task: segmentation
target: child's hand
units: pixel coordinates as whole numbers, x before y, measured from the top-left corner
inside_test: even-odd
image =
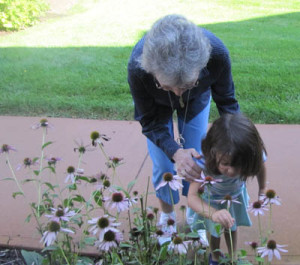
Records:
[[[219,210],[213,213],[211,217],[212,221],[215,222],[219,223],[224,227],[227,229],[231,228],[234,224],[235,221],[234,218],[232,218],[231,214],[225,209],[221,209],[223,210]]]

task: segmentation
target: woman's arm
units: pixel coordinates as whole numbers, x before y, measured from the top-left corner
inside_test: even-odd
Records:
[[[219,223],[224,227],[228,229],[228,228],[232,227],[235,221],[230,214],[226,209],[218,210],[208,205],[203,199],[198,196],[198,189],[200,188],[201,184],[196,182],[192,182],[190,185],[189,189],[188,198],[188,206],[198,214],[212,220],[214,222]]]
[[[260,196],[265,194],[266,186],[266,168],[264,163],[262,167],[262,168],[258,175],[257,174],[258,188],[258,197],[260,197]]]

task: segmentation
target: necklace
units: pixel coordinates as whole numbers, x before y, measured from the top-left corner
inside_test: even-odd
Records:
[[[182,128],[182,129],[181,133],[179,130],[179,137],[175,140],[182,149],[185,142],[185,140],[183,136],[185,125],[187,114],[189,101],[190,93],[191,89],[190,91],[189,89],[188,94],[186,105],[186,108],[182,97],[183,96],[180,96],[179,101],[180,107],[183,108],[185,107],[185,112],[184,117]],[[170,91],[168,91],[169,100],[171,105],[172,110],[172,114],[174,112],[174,108],[172,99],[171,98]]]

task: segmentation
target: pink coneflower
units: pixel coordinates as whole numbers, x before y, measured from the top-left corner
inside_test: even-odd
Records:
[[[113,157],[109,157],[109,160],[106,164],[108,168],[115,168],[123,163],[120,162],[124,159],[123,158]]]
[[[154,232],[156,233],[154,233],[150,236],[158,239],[162,238],[165,239],[171,237],[172,234],[170,234],[161,230],[162,229],[159,229]]]
[[[168,184],[169,184],[169,186],[172,190],[176,191],[184,186],[179,182],[179,180],[183,180],[185,178],[178,176],[180,175],[173,175],[172,173],[166,172],[168,173],[164,173],[162,182],[156,187],[156,190],[158,190]]]
[[[245,244],[250,246],[253,250],[256,250],[258,246],[258,243],[254,241],[247,241],[249,242],[245,242]]]
[[[220,179],[216,179],[210,176],[205,176],[202,170],[201,174],[201,178],[199,179],[195,179],[195,181],[200,183],[202,184],[201,187],[206,186],[206,185],[210,186],[216,183],[221,182],[223,181]]]
[[[71,210],[70,212],[69,208],[66,208],[64,209],[60,207],[56,208],[51,208],[52,215],[44,215],[49,218],[53,221],[59,222],[60,221],[64,221],[68,222],[70,219],[71,218],[76,215],[75,211]]]
[[[105,232],[102,236],[100,236],[99,240],[95,242],[95,246],[101,251],[107,252],[112,249],[118,247],[119,244],[122,239],[123,241],[123,236],[121,232],[120,233],[117,229],[111,228],[109,230]]]
[[[124,195],[120,192],[114,192],[111,196],[104,199],[104,200],[106,203],[106,207],[109,208],[116,208],[118,212],[124,211],[129,209],[130,204],[131,205],[128,199],[129,198],[124,197]]]
[[[62,228],[59,223],[55,221],[51,221],[48,225],[48,230],[44,232],[42,238],[40,242],[43,242],[45,246],[49,246],[54,243],[56,239],[59,232],[74,233],[72,230],[66,228]]]
[[[84,172],[84,170],[82,169],[77,169],[75,173],[75,168],[73,166],[69,166],[67,169],[67,174],[68,172],[66,179],[65,178],[65,183],[69,182],[70,181],[71,181],[73,185],[76,181],[76,175],[80,175],[81,173],[81,176]]]
[[[168,234],[171,235],[177,232],[176,221],[172,218],[168,218],[168,219],[158,222],[157,225],[158,226],[162,227],[162,230]]]
[[[37,123],[31,126],[32,129],[47,128],[45,129],[52,128],[54,127],[49,123],[47,119],[41,119],[40,122]]]
[[[3,153],[9,153],[9,151],[17,151],[15,148],[9,145],[5,144],[4,143],[0,149],[0,154]]]
[[[98,231],[100,231],[100,235],[105,233],[106,232],[111,228],[113,228],[118,226],[121,224],[115,222],[116,219],[107,215],[103,215],[103,217],[94,218],[88,221],[89,222],[87,223],[92,225],[89,230],[89,232],[93,233],[93,235],[96,235]]]
[[[62,158],[58,157],[50,157],[52,158],[45,157],[45,159],[48,163],[49,166],[55,166],[57,162],[62,160]]]
[[[177,236],[175,236],[170,244],[169,244],[168,248],[169,252],[171,250],[181,255],[183,254],[187,254],[188,246],[191,242],[192,241],[183,241],[181,237]]]
[[[83,141],[81,140],[79,144],[75,139],[74,141],[77,146],[77,147],[74,148],[74,152],[80,152],[78,153],[83,154],[88,151],[93,151],[96,149],[94,148],[88,148],[92,145],[91,144],[87,145],[84,145]]]
[[[260,215],[264,215],[264,210],[268,210],[262,203],[261,201],[258,201],[254,202],[250,205],[248,206],[248,210],[253,213],[254,213],[255,216]]]
[[[103,144],[102,140],[107,141],[108,141],[111,139],[104,134],[100,134],[99,132],[95,131],[93,131],[90,136],[90,137],[92,140],[92,144],[93,146],[97,146],[98,143],[99,145],[103,146]]]
[[[268,190],[267,190],[265,194],[263,196],[263,203],[264,205],[268,204],[272,204],[281,205],[281,203],[279,197],[280,196],[276,196],[276,192],[274,190],[270,189]]]
[[[277,244],[274,240],[269,240],[266,247],[259,247],[257,248],[257,252],[260,253],[262,258],[266,256],[268,256],[268,261],[271,262],[274,254],[277,259],[281,259],[280,251],[283,252],[287,252],[289,251],[282,248],[288,246],[286,245],[281,245]]]
[[[27,157],[27,158],[24,159],[22,164],[19,164],[16,169],[19,170],[23,167],[26,168],[28,167],[29,168],[32,166],[38,165],[39,164],[37,160],[38,160],[37,158],[33,159],[33,160]]]
[[[221,200],[214,200],[215,202],[219,202],[220,204],[224,204],[226,203],[227,207],[226,205],[227,209],[229,209],[232,203],[236,203],[240,204],[242,203],[232,198],[231,195],[227,195]]]

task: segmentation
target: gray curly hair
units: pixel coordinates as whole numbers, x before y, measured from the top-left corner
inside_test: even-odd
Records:
[[[194,82],[198,77],[201,70],[206,66],[210,56],[211,48],[209,41],[204,35],[201,28],[189,21],[184,17],[180,15],[168,15],[156,21],[146,36],[142,54],[140,60],[141,65],[144,70],[153,75],[163,84],[172,87],[183,87]]]

